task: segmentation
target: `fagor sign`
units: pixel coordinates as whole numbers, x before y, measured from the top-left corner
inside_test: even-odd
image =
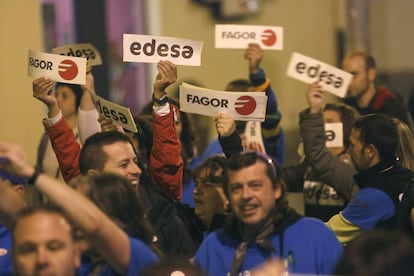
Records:
[[[155,36],[140,35],[124,34],[123,41],[123,60],[127,62],[134,62],[157,63],[161,60],[169,60],[175,64],[180,65],[188,65],[197,66],[201,65],[201,58],[202,42],[176,38]]]
[[[192,113],[209,116],[214,116],[221,112],[229,114],[236,120],[251,121],[264,121],[267,99],[267,97],[264,92],[237,92],[219,91],[202,88],[184,83],[180,87],[179,96],[180,94],[180,110],[184,112]]]
[[[283,50],[283,28],[271,26],[237,25],[226,24],[222,25],[219,24],[215,26],[215,48],[225,48],[242,49],[247,48],[249,43],[258,43],[264,49]]]
[[[29,49],[28,64],[28,75],[33,78],[46,77],[52,80],[60,82],[76,84],[85,84],[86,78],[86,58],[71,57],[34,51]]]
[[[287,69],[287,75],[293,78],[304,82],[310,84],[310,83],[319,82],[323,89],[336,95],[340,97],[344,97],[345,96],[350,82],[353,76],[347,72],[330,65],[309,57],[302,55],[298,53],[293,53]]]

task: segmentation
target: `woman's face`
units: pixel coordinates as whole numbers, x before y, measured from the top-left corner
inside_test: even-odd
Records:
[[[66,118],[76,115],[77,110],[76,109],[76,98],[75,94],[70,87],[64,85],[60,85],[56,90],[56,97],[57,103],[62,112],[62,115]]]
[[[208,229],[210,223],[212,219],[215,214],[225,214],[226,205],[228,202],[223,189],[221,181],[218,181],[213,178],[206,175],[206,171],[204,169],[199,176],[195,178],[195,187],[193,193],[195,213],[204,223]],[[221,178],[222,169],[216,173],[217,179]]]

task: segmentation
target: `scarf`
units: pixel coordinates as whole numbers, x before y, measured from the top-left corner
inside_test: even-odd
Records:
[[[274,218],[273,212],[264,220],[262,224],[253,231],[247,231],[247,226],[240,222],[238,224],[238,230],[241,237],[242,241],[236,250],[232,263],[230,272],[230,276],[237,276],[239,273],[243,263],[244,258],[246,254],[248,245],[251,244],[255,244],[271,252],[275,253],[277,252],[273,245],[268,237],[279,234],[280,244],[280,250],[279,255],[283,258],[283,238],[284,230],[301,218],[302,216],[296,213],[294,209],[289,208],[286,214],[281,220],[277,222]]]

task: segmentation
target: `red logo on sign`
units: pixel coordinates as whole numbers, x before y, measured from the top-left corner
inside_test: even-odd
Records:
[[[235,103],[235,111],[241,115],[248,115],[254,112],[256,108],[256,102],[254,98],[250,96],[242,96],[238,98]]]
[[[59,64],[58,68],[59,74],[63,79],[68,80],[72,80],[77,76],[78,72],[78,68],[76,64],[76,63],[71,60],[64,60]]]
[[[275,44],[277,39],[276,35],[274,31],[269,29],[266,29],[262,34],[261,36],[262,40],[261,40],[264,45],[269,47],[274,45]]]

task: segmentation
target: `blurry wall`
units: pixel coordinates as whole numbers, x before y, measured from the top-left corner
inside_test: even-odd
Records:
[[[42,50],[41,12],[39,2],[35,0],[21,0],[17,1],[0,1],[0,9],[2,12],[0,19],[0,35],[1,39],[0,64],[0,121],[1,127],[0,136],[0,140],[12,141],[22,144],[30,159],[34,162],[38,143],[43,129],[41,122],[44,115],[43,105],[32,98],[32,79],[27,76],[27,69],[28,49]]]

